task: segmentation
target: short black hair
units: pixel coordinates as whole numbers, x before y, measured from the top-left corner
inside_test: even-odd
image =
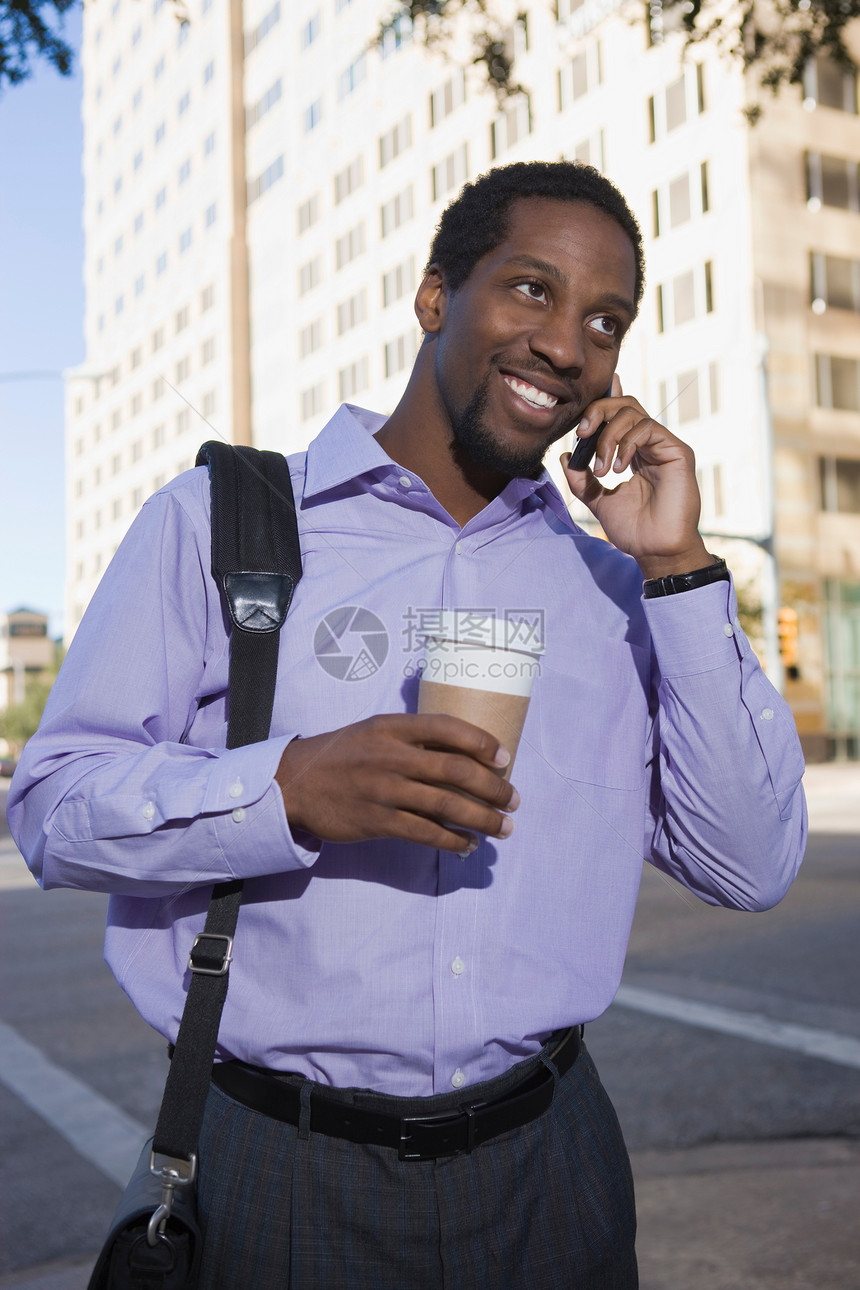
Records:
[[[644,287],[644,260],[641,229],[621,192],[595,168],[587,164],[567,161],[551,162],[536,161],[515,163],[492,169],[467,184],[442,213],[430,249],[427,268],[434,264],[442,268],[447,286],[454,292],[467,280],[478,261],[502,243],[508,235],[511,205],[519,199],[539,198],[589,203],[614,219],[631,240],[636,262],[635,303],[638,310]]]

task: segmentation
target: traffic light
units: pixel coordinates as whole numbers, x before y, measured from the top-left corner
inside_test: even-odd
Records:
[[[787,678],[793,680],[799,679],[798,654],[798,616],[796,611],[788,606],[781,606],[778,611],[778,629],[780,658]]]

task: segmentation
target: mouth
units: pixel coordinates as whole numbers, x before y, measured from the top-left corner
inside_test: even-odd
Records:
[[[503,373],[503,379],[506,385],[529,407],[536,410],[551,410],[555,408],[559,401],[558,397],[525,380]]]

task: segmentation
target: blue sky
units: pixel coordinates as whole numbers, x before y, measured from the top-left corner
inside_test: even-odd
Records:
[[[0,612],[24,605],[49,613],[52,635],[62,631],[64,563],[64,499],[63,384],[57,374],[84,358],[82,261],[81,83],[76,62],[72,76],[62,77],[48,65],[39,64],[29,82],[4,91],[0,100],[0,173],[3,177],[0,198],[0,374],[47,370],[56,374],[53,380],[0,380]],[[80,11],[76,8],[65,23],[65,36],[76,50],[80,42]]]

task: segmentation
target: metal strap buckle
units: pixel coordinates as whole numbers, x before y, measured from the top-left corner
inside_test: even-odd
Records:
[[[197,1167],[197,1157],[193,1153],[189,1159],[169,1157],[153,1150],[150,1157],[150,1172],[161,1181],[162,1189],[160,1202],[149,1220],[146,1236],[147,1245],[154,1247],[160,1239],[170,1245],[165,1229],[172,1210],[175,1189],[190,1186],[196,1177]]]
[[[224,934],[219,934],[202,932],[196,936],[189,956],[188,967],[191,972],[207,975],[224,975],[228,972],[232,956],[233,938]],[[195,952],[203,941],[217,941],[225,943],[218,966],[204,966],[200,964],[195,964],[194,958]],[[215,958],[214,954],[210,956],[207,953],[207,958]]]

